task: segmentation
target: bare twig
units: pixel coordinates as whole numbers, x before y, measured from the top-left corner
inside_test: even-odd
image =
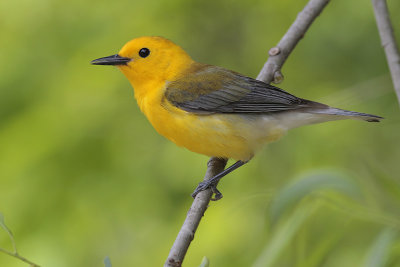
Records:
[[[264,66],[257,78],[258,79],[270,83],[273,79],[276,81],[283,78],[280,70],[285,61],[296,45],[303,36],[313,21],[318,16],[329,1],[330,0],[310,0],[303,10],[299,14],[294,22],[277,46],[271,49],[269,53],[270,57]],[[181,229],[171,249],[164,267],[177,267],[181,266],[185,255],[190,244],[194,237],[195,232],[208,205],[212,196],[211,190],[206,190],[199,193],[194,200]],[[227,162],[227,159],[211,158],[208,163],[208,168],[204,180],[209,179],[223,170]]]
[[[191,207],[188,212],[185,220],[171,249],[168,257],[164,267],[177,267],[181,266],[182,262],[190,244],[194,237],[195,232],[198,226],[203,215],[207,208],[213,193],[210,188],[206,190],[198,193],[193,202]],[[207,167],[208,166],[204,179],[205,180],[210,179],[219,173],[224,170],[227,160],[213,157],[208,161]]]
[[[283,80],[283,76],[280,71],[282,66],[299,41],[305,34],[309,27],[315,19],[322,11],[324,7],[328,4],[329,0],[310,0],[302,11],[298,15],[296,19],[277,45],[269,50],[269,57],[267,61],[264,65],[262,69],[256,79],[269,83],[273,82],[275,83],[279,83]]]
[[[6,231],[7,235],[8,235],[13,247],[13,252],[7,250],[2,248],[0,248],[0,252],[4,253],[8,255],[18,259],[24,262],[29,264],[32,267],[41,267],[22,256],[18,253],[14,237],[11,231],[7,226],[4,221],[4,217],[2,213],[0,213],[0,228],[1,228]]]
[[[40,267],[40,266],[32,262],[24,257],[20,255],[16,252],[13,252],[15,253],[9,251],[2,248],[0,248],[0,252],[4,253],[8,255],[18,259],[28,264],[32,267]]]
[[[394,35],[387,6],[386,0],[372,0],[375,16],[382,45],[384,49],[386,56],[395,90],[398,98],[400,104],[400,56],[399,52]]]

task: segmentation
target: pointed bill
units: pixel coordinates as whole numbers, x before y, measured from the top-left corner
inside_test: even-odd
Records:
[[[131,58],[128,58],[120,56],[117,54],[109,56],[105,57],[104,57],[91,61],[91,64],[96,65],[126,65],[130,60],[131,62]]]

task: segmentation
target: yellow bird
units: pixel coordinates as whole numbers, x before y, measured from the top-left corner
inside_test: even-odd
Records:
[[[160,37],[140,37],[127,42],[118,54],[93,60],[91,63],[95,65],[116,65],[128,79],[133,87],[135,97],[139,106],[158,133],[175,143],[197,153],[215,157],[235,159],[237,162],[207,182],[200,183],[192,196],[207,188],[212,188],[216,199],[221,198],[221,193],[216,189],[216,185],[221,178],[230,172],[248,162],[263,145],[278,139],[290,129],[310,124],[349,118],[377,122],[383,117],[333,108],[323,104],[297,97],[271,85],[223,68],[196,62],[179,46],[167,39]]]

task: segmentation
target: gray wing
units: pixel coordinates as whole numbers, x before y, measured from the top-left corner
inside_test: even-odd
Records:
[[[326,108],[326,105],[315,102],[302,99],[288,93],[281,89],[265,83],[222,68],[208,65],[198,65],[194,71],[189,71],[193,74],[186,75],[184,80],[173,81],[168,84],[165,94],[166,99],[174,105],[179,108],[189,112],[206,114],[215,113],[266,113],[286,111],[313,107]]]

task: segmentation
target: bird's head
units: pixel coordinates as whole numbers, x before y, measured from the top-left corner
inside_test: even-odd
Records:
[[[193,62],[189,55],[180,47],[169,40],[162,37],[140,37],[130,41],[124,45],[118,54],[93,60],[91,63],[95,65],[113,65],[118,67],[130,81],[135,89],[136,89],[149,82],[165,82],[175,78]]]

